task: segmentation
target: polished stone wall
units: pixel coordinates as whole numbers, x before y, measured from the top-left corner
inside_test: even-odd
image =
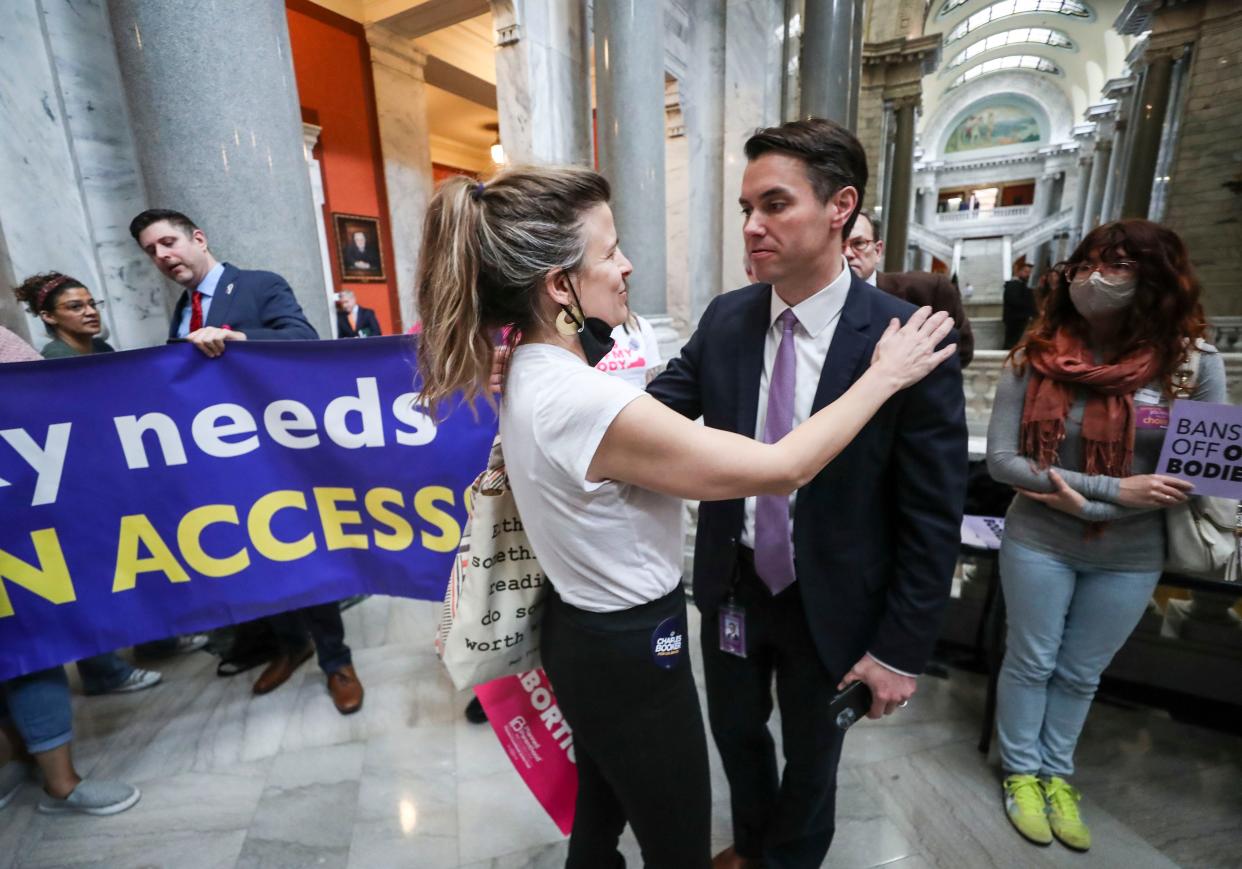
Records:
[[[1171,178],[1167,188],[1167,208],[1164,221],[1183,236],[1205,291],[1205,305],[1210,315],[1242,315],[1242,295],[1239,291],[1239,277],[1242,273],[1242,154],[1238,151],[1242,135],[1242,65],[1237,62],[1242,38],[1242,9],[1234,2],[1209,2],[1193,52],[1191,71]]]
[[[40,0],[12,5],[4,25],[4,49],[0,53],[0,177],[0,274],[6,284],[40,271],[55,270],[75,275],[107,302],[103,318],[110,343],[122,350],[163,342],[173,294],[128,235],[128,221],[147,206],[104,0]],[[22,316],[6,286],[0,294],[0,318],[41,344],[45,330]]]

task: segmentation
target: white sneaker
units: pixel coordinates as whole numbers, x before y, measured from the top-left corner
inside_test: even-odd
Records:
[[[64,799],[57,799],[45,793],[37,806],[39,812],[51,814],[79,813],[97,816],[113,815],[125,811],[140,800],[140,792],[136,787],[121,782],[93,780],[82,780],[74,790]]]
[[[141,691],[153,687],[162,681],[162,674],[157,671],[134,668],[126,680],[108,693],[120,694]]]
[[[201,633],[199,634],[191,634],[179,636],[173,654],[183,654],[199,650],[205,647],[209,640],[208,634]]]

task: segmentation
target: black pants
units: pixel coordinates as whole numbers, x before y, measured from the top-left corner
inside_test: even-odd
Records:
[[[352,663],[351,651],[344,641],[344,627],[339,606],[336,602],[308,607],[271,616],[269,620],[283,652],[290,654],[304,649],[308,632],[316,648],[318,663],[324,673],[330,674]]]
[[[745,608],[747,655],[745,659],[719,651],[718,612],[703,613],[702,642],[710,724],[729,783],[735,846],[738,855],[763,859],[765,869],[810,869],[821,866],[834,834],[836,776],[844,736],[827,711],[841,676],[829,673],[820,660],[808,627],[797,583],[774,597],[754,572],[752,559],[744,556],[735,593],[736,603]],[[778,773],[774,743],[767,724],[772,711],[772,677],[780,707],[785,766],[782,774]]]
[[[689,659],[684,595],[680,587],[668,596],[629,610],[611,613],[588,613],[566,604],[553,592],[549,592],[542,626],[541,655],[561,711],[572,728],[579,785],[566,869],[610,869],[626,865],[616,847],[627,820],[633,829],[648,869],[706,869],[710,864],[710,783],[705,732]],[[657,639],[680,633],[680,644],[666,640],[657,647]]]

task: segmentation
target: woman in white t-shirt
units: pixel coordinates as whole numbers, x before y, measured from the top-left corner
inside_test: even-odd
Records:
[[[494,333],[509,327],[513,348],[500,407],[500,428],[509,479],[530,540],[550,585],[540,640],[543,663],[574,736],[579,789],[567,867],[624,866],[616,845],[626,822],[631,823],[648,868],[705,869],[710,865],[710,790],[705,733],[688,657],[685,603],[681,586],[681,499],[729,499],[761,494],[787,495],[811,478],[845,447],[891,395],[921,378],[956,350],[933,350],[953,324],[924,308],[899,331],[895,321],[880,341],[870,369],[842,396],[773,445],[695,424],[646,395],[639,386],[595,369],[611,348],[611,331],[628,318],[626,279],[633,268],[618,247],[606,180],[589,170],[526,168],[506,171],[485,184],[458,177],[444,182],[427,211],[419,280],[423,331],[419,351],[424,397],[433,407],[460,390],[469,401],[486,394],[492,367]]]

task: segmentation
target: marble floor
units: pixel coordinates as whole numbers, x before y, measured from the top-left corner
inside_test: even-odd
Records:
[[[28,785],[0,815],[0,867],[359,867],[513,869],[562,866],[566,843],[515,774],[489,727],[468,725],[460,714],[468,697],[451,689],[430,644],[439,605],[376,596],[346,612],[347,633],[368,695],[362,712],[347,718],[335,713],[318,670],[306,665],[282,689],[262,698],[250,694],[251,674],[224,680],[214,675],[215,659],[201,652],[165,663],[163,685],[135,695],[75,699],[76,758],[83,774],[126,779],[143,788],[137,807],[112,818],[53,818],[36,813],[37,786]],[[1173,722],[1165,713],[1095,704],[1079,752],[1079,784],[1097,844],[1087,855],[1027,845],[1011,830],[1000,809],[996,758],[985,759],[974,749],[984,686],[978,675],[953,671],[948,679],[925,678],[909,708],[885,721],[860,723],[847,736],[838,801],[838,833],[826,866],[907,869],[978,867],[1242,867],[1242,738]],[[730,842],[726,787],[713,755],[714,845]],[[624,848],[630,867],[642,865],[629,835]]]

